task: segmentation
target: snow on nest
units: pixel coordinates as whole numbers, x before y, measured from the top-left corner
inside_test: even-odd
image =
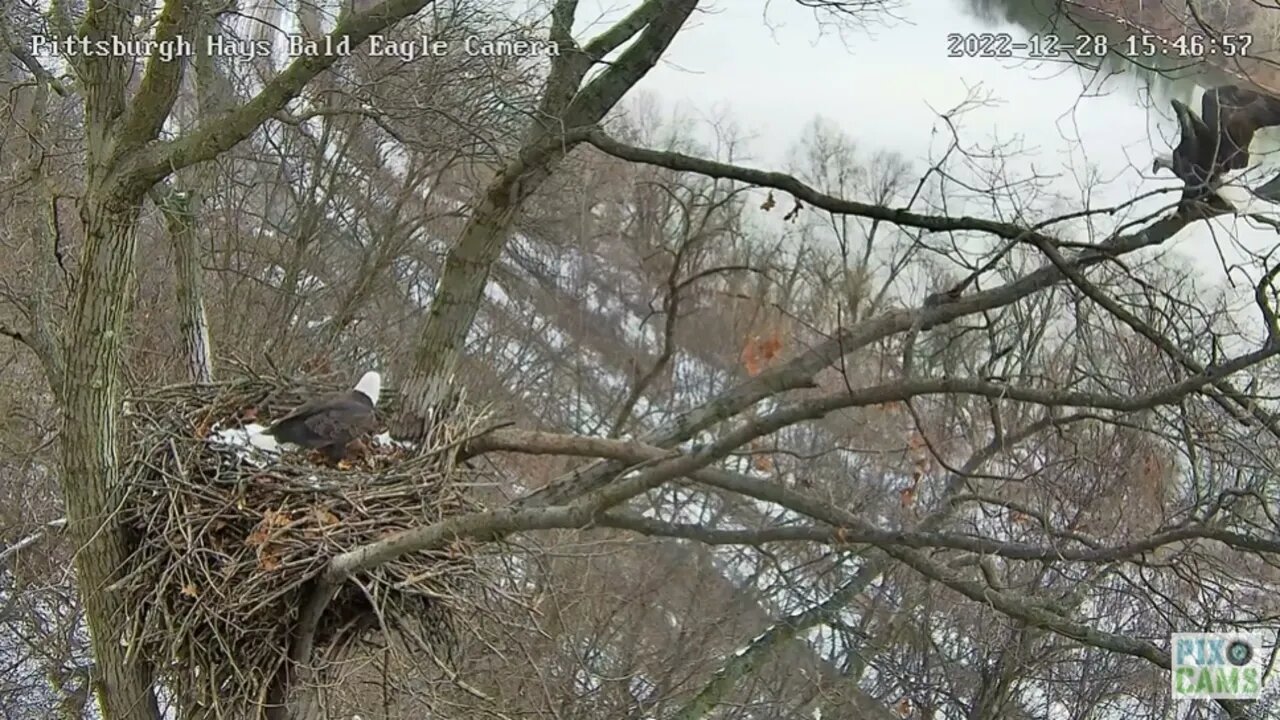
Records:
[[[220,428],[216,423],[211,429],[207,439],[209,443],[238,448],[237,455],[241,460],[262,468],[266,461],[280,454],[282,447],[273,437],[264,434],[265,427],[256,423],[251,423],[240,428]]]
[[[407,449],[411,449],[415,447],[414,443],[406,441],[399,441],[393,440],[388,432],[384,432],[373,436],[372,439],[375,445],[386,447],[395,447]]]
[[[285,450],[294,449],[292,445],[278,443],[273,437],[264,434],[265,427],[256,423],[251,423],[239,428],[221,428],[216,424],[212,427],[207,439],[209,443],[238,448],[238,458],[262,468],[266,461],[275,457]],[[373,436],[372,440],[375,445],[382,447],[394,447],[412,449],[415,445],[410,442],[393,440],[387,431]]]

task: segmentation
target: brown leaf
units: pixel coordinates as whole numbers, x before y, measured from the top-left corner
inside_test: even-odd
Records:
[[[909,716],[912,709],[912,705],[909,699],[903,697],[895,706],[895,710],[901,717],[905,718]]]
[[[288,526],[290,522],[288,514],[271,510],[263,511],[263,518],[245,541],[247,545],[254,547],[264,545],[273,534],[274,529]]]
[[[770,190],[768,193],[768,197],[760,207],[761,210],[767,211],[771,210],[776,204],[774,199],[773,192]]]
[[[1009,518],[1011,522],[1022,525],[1028,524],[1031,520],[1030,516],[1020,511],[1012,510],[1009,514]]]
[[[776,331],[768,337],[754,336],[747,340],[742,353],[742,360],[748,375],[753,376],[758,375],[766,365],[777,356],[782,346],[781,339]]]
[[[914,504],[917,491],[914,486],[900,490],[900,502],[902,507],[909,507]]]
[[[768,455],[761,454],[753,456],[753,464],[756,469],[765,472],[773,471],[774,465],[774,460]]]
[[[269,533],[268,529],[260,524],[251,533],[245,540],[246,546],[255,547],[265,544],[269,537]]]
[[[192,583],[189,582],[183,585],[180,591],[183,595],[194,598],[199,598],[199,592],[196,586]]]
[[[758,351],[755,341],[751,338],[743,349],[742,360],[748,376],[754,376],[760,373],[761,367]]]
[[[766,361],[771,360],[777,355],[781,348],[782,344],[781,339],[776,331],[766,339],[760,342],[759,347],[759,354],[762,359]]]
[[[334,514],[323,508],[313,508],[314,516],[320,526],[327,527],[335,525],[339,523],[339,519]]]
[[[281,563],[277,553],[268,548],[259,554],[259,568],[264,571],[269,572],[277,570],[281,567]]]

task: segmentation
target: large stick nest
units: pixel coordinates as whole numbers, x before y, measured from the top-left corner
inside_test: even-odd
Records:
[[[332,557],[398,532],[478,508],[467,492],[477,472],[454,462],[455,451],[480,423],[479,415],[459,411],[417,452],[378,443],[349,470],[316,465],[303,454],[248,455],[246,448],[215,441],[217,429],[277,419],[308,396],[342,387],[316,383],[282,388],[281,382],[255,378],[219,384],[173,386],[130,400],[126,410],[129,442],[122,509],[137,550],[113,590],[131,593],[126,631],[131,649],[155,665],[181,706],[215,709],[224,717],[250,717],[269,694],[284,665],[300,609]],[[456,638],[454,620],[480,576],[470,544],[457,543],[441,551],[414,553],[349,579],[330,603],[316,635],[316,650],[332,655],[358,639],[388,640],[387,633],[429,645],[430,652],[446,657]]]

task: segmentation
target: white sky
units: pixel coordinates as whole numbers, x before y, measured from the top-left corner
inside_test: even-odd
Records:
[[[1094,204],[1110,204],[1178,182],[1170,175],[1151,177],[1150,164],[1155,152],[1168,152],[1175,127],[1166,96],[1156,96],[1154,113],[1143,82],[1131,72],[1105,82],[1101,93],[1083,96],[1093,73],[1061,62],[1036,66],[1017,61],[947,58],[945,36],[954,32],[1006,31],[1023,38],[1028,32],[1013,25],[994,26],[966,11],[963,0],[904,0],[896,22],[864,32],[822,33],[811,12],[789,0],[720,0],[712,13],[698,14],[676,39],[661,65],[643,79],[636,90],[657,96],[666,108],[681,108],[699,118],[728,117],[751,139],[749,165],[787,167],[787,150],[816,115],[835,123],[864,149],[893,149],[912,161],[923,161],[939,140],[930,134],[939,114],[961,102],[970,87],[979,86],[1002,104],[964,116],[965,141],[986,145],[1020,138],[1029,155],[1011,167],[1061,173],[1054,189],[1078,201],[1087,189]],[[1203,267],[1207,281],[1220,283],[1224,275],[1207,226],[1202,221],[1167,244]],[[586,0],[580,5],[578,37],[589,37],[624,13],[632,4],[616,0]],[[1221,220],[1251,247],[1276,245],[1274,231],[1251,229],[1245,220]],[[1185,80],[1171,91],[1189,96],[1194,86]],[[1092,170],[1106,181],[1102,186],[1085,180]],[[1170,195],[1153,201],[1156,207],[1173,201]],[[1214,235],[1225,240],[1221,227]]]

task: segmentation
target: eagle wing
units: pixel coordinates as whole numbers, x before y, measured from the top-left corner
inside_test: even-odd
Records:
[[[346,445],[358,437],[370,432],[375,428],[376,418],[373,409],[349,400],[345,400],[311,413],[303,422],[310,431],[332,444],[342,446]]]
[[[1190,108],[1175,98],[1170,101],[1179,125],[1180,135],[1179,143],[1173,153],[1175,165],[1174,170],[1189,186],[1194,185],[1199,186],[1211,181],[1212,172],[1205,174],[1209,164],[1203,162],[1205,153],[1212,152],[1217,140],[1217,133],[1192,112]]]
[[[287,414],[272,424],[268,432],[275,432],[275,428],[283,428],[285,423],[291,423],[295,420],[303,420],[316,413],[327,405],[331,405],[340,398],[340,393],[329,393],[329,395],[313,398],[296,407]]]
[[[336,393],[331,395],[310,400],[305,402],[292,410],[276,422],[273,427],[277,427],[287,422],[300,418],[304,418],[315,413],[326,405],[332,403],[336,397]]]
[[[1229,85],[1208,89],[1202,97],[1202,115],[1208,125],[1218,133],[1219,150],[1217,154],[1222,168],[1228,170],[1242,169],[1248,166],[1249,159],[1248,154],[1256,129],[1280,125],[1280,100],[1267,94]]]

